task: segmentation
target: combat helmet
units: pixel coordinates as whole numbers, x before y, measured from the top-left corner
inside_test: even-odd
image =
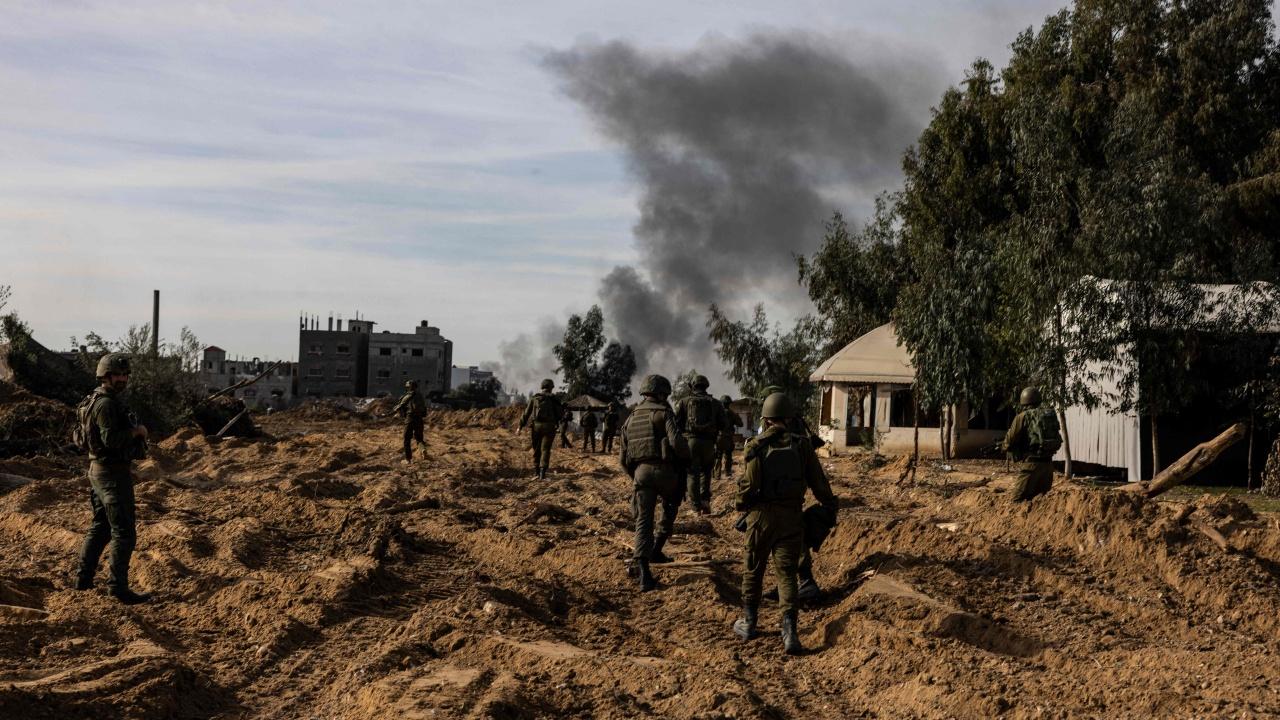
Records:
[[[1019,400],[1019,404],[1024,406],[1033,407],[1040,405],[1041,401],[1041,394],[1037,387],[1027,386],[1021,392]]]
[[[671,392],[671,385],[668,379],[661,375],[650,375],[645,377],[641,385],[640,392],[641,395],[647,395],[665,397],[669,396]]]
[[[417,380],[410,379],[406,381],[404,387],[408,390],[415,390],[418,388],[418,384]]]
[[[543,391],[551,391],[554,387],[554,383],[552,379],[548,378],[542,381],[540,386]]]
[[[698,390],[706,390],[710,384],[708,379],[702,375],[697,375],[691,382],[692,387]]]
[[[108,353],[100,358],[97,365],[96,372],[96,378],[101,379],[106,377],[111,374],[131,374],[130,359],[129,355],[121,353]]]
[[[763,388],[760,392],[759,398],[763,400],[776,393],[783,393],[783,387],[775,385],[770,385]]]
[[[733,402],[732,398],[728,395],[723,395],[720,399],[723,404],[727,406]]]
[[[769,395],[764,401],[761,413],[761,417],[765,419],[788,419],[794,416],[794,409],[790,398],[781,392],[776,392]]]

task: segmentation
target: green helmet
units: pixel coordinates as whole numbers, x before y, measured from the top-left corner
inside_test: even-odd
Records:
[[[644,378],[640,390],[640,395],[649,395],[665,397],[671,395],[671,385],[668,379],[660,375],[649,375]]]
[[[783,392],[783,388],[776,385],[770,385],[763,388],[759,397],[763,399],[768,397],[773,394]]]
[[[725,395],[721,397],[721,402],[726,406],[732,403],[732,399],[729,395]]]
[[[692,387],[699,390],[706,390],[710,384],[708,379],[702,375],[697,375],[692,381]]]
[[[418,387],[418,382],[412,379],[405,382],[405,388],[409,390],[416,390]]]
[[[553,379],[543,379],[540,386],[542,390],[546,391],[550,391],[554,388],[554,384]]]
[[[1038,406],[1041,402],[1041,395],[1038,388],[1029,386],[1024,388],[1021,392],[1019,400],[1020,405],[1032,407]]]
[[[788,419],[794,416],[795,412],[790,398],[781,392],[774,392],[767,397],[764,402],[762,408],[761,417],[767,419]]]
[[[127,354],[117,353],[109,353],[101,357],[97,365],[96,376],[99,380],[111,374],[125,374],[127,375],[131,373],[130,362],[130,358]]]

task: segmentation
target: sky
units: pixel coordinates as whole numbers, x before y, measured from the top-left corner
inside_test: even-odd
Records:
[[[244,357],[296,358],[298,314],[372,318],[382,330],[407,331],[425,318],[454,342],[454,363],[463,366],[524,354],[533,365],[545,361],[545,339],[566,316],[600,301],[601,279],[619,267],[649,267],[636,230],[651,196],[633,135],[623,136],[564,67],[611,44],[632,51],[651,66],[724,47],[730,55],[770,37],[805,37],[888,79],[901,95],[903,137],[912,137],[928,120],[931,103],[980,55],[1002,66],[1015,35],[1063,6],[1062,0],[908,0],[601,2],[205,2],[57,0],[0,1],[0,284],[14,288],[9,306],[31,325],[38,340],[59,350],[92,329],[108,339],[150,319],[152,289],[162,292],[161,336],[171,340],[186,325],[203,341]],[[877,188],[866,183],[844,192],[838,181],[823,187],[824,202],[856,220],[865,215]],[[761,291],[729,307],[771,302],[771,292]],[[876,175],[873,185],[890,189],[897,179]],[[791,303],[780,317],[804,311]]]

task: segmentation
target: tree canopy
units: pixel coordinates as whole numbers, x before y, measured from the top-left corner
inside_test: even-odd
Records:
[[[561,342],[552,349],[560,365],[555,369],[562,374],[564,390],[570,398],[588,393],[602,399],[623,402],[631,395],[630,383],[637,369],[634,353],[630,346],[614,341],[605,341],[603,314],[599,306],[593,305],[585,315],[574,314],[569,319]]]

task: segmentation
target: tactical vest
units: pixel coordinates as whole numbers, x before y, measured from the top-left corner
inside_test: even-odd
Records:
[[[636,408],[629,417],[623,429],[627,444],[627,460],[632,463],[657,463],[664,461],[663,446],[666,436],[666,410],[661,408],[645,407],[643,405]]]
[[[546,394],[537,394],[531,399],[534,404],[533,421],[537,423],[557,424],[560,420],[560,410],[557,402],[553,396]]]
[[[1026,426],[1028,441],[1028,458],[1036,460],[1050,460],[1061,446],[1062,442],[1059,424],[1055,412],[1049,408],[1036,408],[1027,411]]]
[[[690,433],[703,436],[713,436],[719,433],[721,429],[717,420],[717,407],[720,402],[708,395],[693,395],[685,399],[686,407],[686,430]]]
[[[803,502],[806,486],[804,479],[804,461],[802,453],[803,437],[790,433],[782,433],[756,445],[747,460],[759,462],[760,502],[776,502],[800,506]]]

